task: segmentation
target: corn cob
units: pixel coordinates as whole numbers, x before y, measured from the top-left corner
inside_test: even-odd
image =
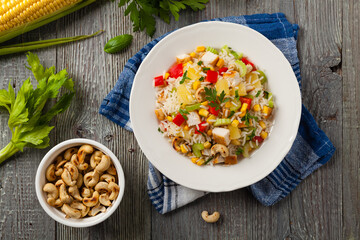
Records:
[[[73,12],[97,0],[0,0],[0,43],[6,41],[23,33],[32,30]]]

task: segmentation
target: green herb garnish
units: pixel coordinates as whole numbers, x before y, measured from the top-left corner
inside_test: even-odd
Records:
[[[243,149],[239,147],[236,151],[235,154],[238,155],[242,154],[244,151]]]
[[[204,67],[203,66],[202,71],[206,72],[207,71],[211,69],[208,67]]]
[[[213,155],[212,157],[209,157],[203,164],[203,165],[207,165],[212,159],[214,159]]]
[[[229,98],[225,98],[225,93],[223,90],[220,95],[221,96],[217,96],[217,92],[216,89],[212,88],[208,88],[206,87],[204,88],[205,92],[205,98],[209,101],[209,105],[212,107],[216,107],[215,108],[216,111],[220,109],[220,105],[229,101],[230,100]]]
[[[27,60],[29,67],[38,83],[35,90],[29,78],[24,81],[16,96],[14,89],[9,81],[8,90],[0,89],[0,106],[5,107],[9,113],[8,125],[11,131],[12,137],[9,144],[0,151],[0,163],[7,159],[19,151],[23,151],[24,147],[39,148],[45,148],[49,146],[49,133],[54,127],[49,125],[52,118],[66,110],[69,106],[75,94],[74,89],[74,82],[69,78],[66,69],[55,74],[55,66],[46,69],[41,65],[38,56],[29,52],[27,55]],[[51,107],[49,106],[44,110],[45,105],[50,103],[58,98],[58,101]],[[65,93],[60,96],[60,91]]]
[[[265,91],[264,92],[264,98],[267,99],[269,98],[269,92]]]
[[[244,117],[241,118],[242,122],[246,122],[245,123],[248,127],[250,124],[249,119],[255,119],[253,120],[258,121],[258,117],[250,115],[248,112],[249,111],[247,111]]]
[[[237,98],[239,98],[238,90],[235,90],[235,98],[239,99]]]
[[[131,44],[133,37],[133,36],[128,34],[124,34],[115,37],[109,40],[104,47],[104,51],[108,53],[115,53],[119,52],[127,47]]]
[[[159,126],[158,131],[161,133],[163,133],[163,130],[162,132]]]
[[[188,116],[187,118],[186,114],[189,114],[189,112],[183,109],[179,109],[179,112],[185,120],[188,120]]]
[[[199,61],[198,60],[197,65],[201,66],[203,62],[204,61]]]
[[[203,81],[205,78],[203,76],[199,78],[199,81]]]
[[[231,111],[228,117],[229,118],[231,118],[235,113],[235,111]]]
[[[257,97],[260,95],[261,91],[258,91],[256,95],[254,96]]]
[[[186,70],[183,76],[181,82],[180,80],[180,84],[183,84],[184,83],[186,79],[191,80],[188,76],[187,78],[187,70]]]

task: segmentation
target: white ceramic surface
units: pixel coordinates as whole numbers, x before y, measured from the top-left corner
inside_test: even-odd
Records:
[[[44,157],[40,163],[37,170],[35,182],[36,194],[39,201],[42,207],[48,215],[56,221],[65,225],[72,227],[89,227],[97,224],[102,222],[108,218],[115,211],[119,205],[122,199],[124,192],[125,186],[125,182],[124,173],[117,157],[106,147],[104,145],[93,140],[79,138],[77,139],[71,139],[60,143],[52,148]],[[65,150],[69,148],[77,146],[81,146],[83,144],[89,144],[105,153],[106,154],[111,157],[111,159],[117,171],[118,178],[118,182],[120,189],[117,199],[113,202],[112,206],[108,207],[106,213],[100,213],[93,217],[88,217],[80,219],[65,218],[65,214],[61,211],[51,206],[46,202],[47,198],[46,193],[43,192],[42,189],[46,182],[45,173],[47,167],[54,161],[57,156]]]
[[[301,113],[301,101],[300,90],[295,76],[289,63],[279,49],[261,34],[247,27],[238,24],[219,22],[204,22],[182,28],[170,34],[158,43],[151,51],[141,65],[135,77],[130,99],[130,116],[135,136],[141,148],[151,163],[161,172],[169,178],[180,184],[193,189],[215,192],[229,191],[248,186],[262,179],[275,169],[290,149],[297,134]],[[204,166],[200,167],[194,164],[187,158],[176,152],[169,143],[158,131],[158,121],[154,113],[156,99],[153,84],[153,78],[163,73],[176,61],[175,57],[183,53],[190,53],[197,45],[210,46],[218,48],[226,44],[237,51],[242,52],[261,69],[265,72],[268,78],[268,86],[274,96],[276,105],[274,125],[268,138],[259,149],[254,151],[250,158],[241,160],[238,164],[230,166]]]

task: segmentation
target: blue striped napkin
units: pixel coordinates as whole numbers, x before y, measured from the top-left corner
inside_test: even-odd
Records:
[[[324,164],[329,160],[335,151],[334,147],[326,135],[317,125],[314,119],[303,105],[300,125],[297,136],[291,149],[277,168],[265,178],[254,184],[248,187],[251,192],[258,201],[267,206],[271,206],[288,195],[299,183],[311,173]],[[301,88],[301,81],[299,63],[296,46],[297,34],[299,27],[295,24],[290,24],[283,13],[277,13],[273,14],[260,14],[244,16],[236,16],[214,19],[210,21],[221,21],[237,23],[247,26],[261,33],[274,43],[283,53],[290,63]],[[149,43],[130,59],[126,64],[114,88],[102,102],[99,112],[108,118],[126,129],[132,131],[129,114],[129,98],[134,77],[139,66],[148,53],[167,33]],[[149,163],[149,174],[147,186],[150,199],[157,211],[163,214],[185,205],[206,194],[205,192],[193,190],[177,184],[163,175]]]

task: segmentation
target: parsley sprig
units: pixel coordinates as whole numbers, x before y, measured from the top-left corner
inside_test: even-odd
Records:
[[[235,154],[238,155],[242,154],[244,151],[243,149],[239,147],[236,151]]]
[[[208,88],[206,87],[204,88],[205,92],[205,98],[209,101],[209,105],[212,107],[216,107],[215,108],[216,111],[220,109],[220,105],[229,101],[230,100],[229,98],[225,98],[225,93],[223,90],[220,95],[221,96],[217,96],[217,92],[216,89],[212,88]]]
[[[179,18],[179,12],[186,9],[190,8],[194,11],[202,10],[205,8],[205,4],[210,0],[159,0],[155,1],[145,0],[120,0],[118,6],[121,7],[127,5],[125,12],[125,16],[130,15],[130,19],[133,24],[133,31],[142,31],[146,30],[146,32],[149,36],[153,36],[156,29],[155,25],[156,25],[155,17],[159,17],[165,22],[169,24],[170,22],[170,17],[172,14],[177,22]]]
[[[179,109],[179,112],[185,120],[188,120],[188,116],[187,118],[186,114],[189,114],[189,112],[183,109]]]
[[[245,122],[246,125],[249,126],[250,124],[249,120],[251,119],[255,119],[253,120],[258,121],[258,117],[250,115],[248,111],[247,111],[244,117],[241,118],[242,123],[243,122]]]
[[[180,84],[183,84],[184,83],[186,79],[191,80],[188,76],[187,78],[187,70],[186,70],[183,76],[181,82],[180,80]]]

